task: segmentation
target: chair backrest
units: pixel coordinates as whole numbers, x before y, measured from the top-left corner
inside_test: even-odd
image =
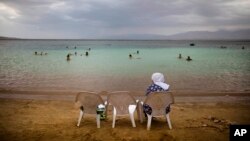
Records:
[[[153,116],[157,116],[164,115],[165,114],[165,110],[167,106],[174,103],[174,99],[172,93],[168,92],[155,92],[150,94],[149,94],[146,99],[144,103],[148,105],[152,108],[152,114]]]
[[[129,105],[136,105],[136,102],[133,96],[131,96],[130,92],[126,91],[115,91],[117,92],[112,92],[108,94],[108,103],[112,105],[116,108],[117,114],[118,115],[122,115],[129,114],[129,113],[128,109]]]
[[[75,102],[81,107],[83,107],[84,111],[84,113],[89,114],[96,114],[96,110],[98,105],[100,104],[104,104],[103,100],[102,100],[101,96],[94,92],[79,92],[76,97]]]

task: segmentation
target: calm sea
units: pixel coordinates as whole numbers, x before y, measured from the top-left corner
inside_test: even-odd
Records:
[[[144,91],[151,82],[150,77],[153,72],[162,72],[166,78],[166,82],[170,84],[173,91],[218,92],[250,92],[250,42],[236,41],[106,41],[84,40],[0,40],[0,89],[37,90],[87,90],[100,91],[123,90],[129,90]],[[72,53],[70,62],[65,59],[68,53]],[[185,60],[189,56],[194,60],[189,62]],[[182,54],[183,59],[178,59],[178,54]],[[85,56],[85,51],[89,51],[89,55]],[[132,59],[128,58],[130,53],[133,57]],[[190,46],[190,43],[195,43],[195,46]],[[223,50],[221,46],[227,46]],[[34,52],[39,52],[36,56]],[[243,45],[245,49],[241,49]],[[39,54],[43,51],[43,55]]]

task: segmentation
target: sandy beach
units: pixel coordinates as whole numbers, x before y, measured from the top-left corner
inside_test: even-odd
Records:
[[[2,91],[0,94],[0,135],[1,141],[23,141],[21,140],[30,141],[36,140],[38,141],[53,140],[51,141],[64,140],[66,141],[71,140],[94,140],[99,141],[104,140],[113,141],[122,140],[126,141],[139,140],[146,140],[150,141],[159,140],[196,140],[209,141],[213,140],[220,141],[225,141],[229,140],[229,124],[250,124],[250,105],[248,96],[239,96],[233,97],[225,93],[224,96],[219,97],[209,96],[211,98],[204,98],[197,96],[190,96],[186,97],[177,94],[175,97],[175,104],[173,104],[170,115],[173,128],[171,131],[168,127],[165,118],[157,118],[153,120],[150,132],[146,130],[146,122],[140,123],[136,115],[135,114],[137,128],[133,128],[128,116],[126,117],[118,117],[116,124],[116,128],[111,128],[112,120],[111,116],[107,120],[101,121],[101,128],[97,130],[96,126],[95,117],[91,115],[86,115],[84,119],[81,123],[80,127],[76,126],[79,113],[79,109],[74,106],[74,91],[70,96],[65,93],[59,92],[50,95],[40,92],[41,93],[27,92],[13,92],[10,94]],[[140,95],[140,92],[134,95]],[[109,114],[111,115],[111,111],[109,109]]]

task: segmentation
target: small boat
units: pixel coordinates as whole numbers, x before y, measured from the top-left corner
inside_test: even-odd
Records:
[[[194,43],[190,43],[190,46],[195,46],[195,44]]]

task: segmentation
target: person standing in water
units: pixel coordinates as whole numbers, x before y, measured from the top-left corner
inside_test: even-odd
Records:
[[[68,54],[67,57],[67,61],[70,61],[70,54]]]
[[[189,55],[186,60],[188,61],[192,61],[192,60]]]
[[[182,57],[182,55],[180,53],[178,58],[181,59]]]

